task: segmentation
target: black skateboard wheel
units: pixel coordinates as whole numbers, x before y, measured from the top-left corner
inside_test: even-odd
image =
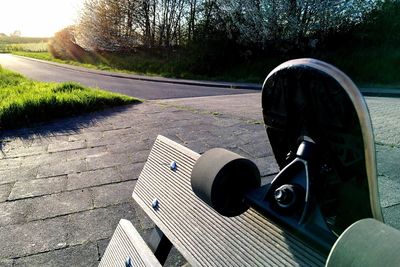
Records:
[[[338,239],[334,245],[330,253],[326,263],[326,267],[341,266],[365,267],[380,266],[398,266],[400,261],[400,254],[398,253],[400,249],[400,231],[374,219],[363,219],[350,226]]]
[[[192,189],[196,195],[215,210],[222,215],[230,217],[239,215],[246,211],[249,207],[245,200],[245,195],[249,190],[257,188],[261,185],[260,173],[256,165],[250,160],[230,151],[219,148],[214,148],[204,153],[197,161],[192,171],[191,180]]]

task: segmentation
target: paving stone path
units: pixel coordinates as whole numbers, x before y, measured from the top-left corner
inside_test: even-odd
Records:
[[[377,155],[378,181],[381,204],[384,218],[386,223],[400,230],[400,143],[400,98],[367,98],[367,103],[370,111],[374,129]]]
[[[34,128],[3,132],[0,139],[0,266],[96,266],[120,218],[129,219],[146,236],[153,226],[130,196],[157,134],[161,134],[201,153],[212,147],[223,147],[253,159],[259,167],[267,181],[278,169],[272,154],[261,119],[260,94],[252,94],[244,97],[232,96],[214,97],[158,102],[150,102],[126,107],[122,107],[73,118],[61,120]],[[380,123],[376,128],[383,129],[389,125],[392,111],[399,112],[399,101],[385,100],[390,105],[382,105],[382,100],[373,98],[369,100],[371,111]],[[381,150],[398,156],[399,144],[399,122],[390,125],[394,130],[386,134],[383,130],[378,133]],[[388,207],[400,203],[400,199],[394,196]],[[177,265],[181,263],[178,258],[170,261],[170,265]],[[393,166],[381,165],[391,171]],[[378,118],[385,108],[387,113]]]
[[[137,207],[131,197],[137,179],[157,135],[162,134],[201,153],[214,146],[224,147],[251,158],[257,162],[264,176],[277,172],[277,168],[267,141],[263,125],[215,113],[200,112],[148,102],[124,108],[119,108],[84,116],[62,120],[35,128],[4,132],[1,139],[0,184],[0,266],[96,266],[120,218],[129,219],[144,233],[153,226]]]

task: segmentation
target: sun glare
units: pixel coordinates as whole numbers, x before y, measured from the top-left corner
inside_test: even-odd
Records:
[[[77,18],[78,11],[84,0],[4,0],[0,0],[0,32],[9,35],[16,31],[20,32],[22,36],[31,37],[51,37],[56,32],[67,26],[75,23]]]

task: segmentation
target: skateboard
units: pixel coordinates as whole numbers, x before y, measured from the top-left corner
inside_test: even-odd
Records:
[[[328,63],[313,59],[296,59],[281,64],[268,75],[263,85],[262,96],[263,117],[268,138],[280,171],[270,183],[261,186],[260,173],[253,162],[232,152],[218,148],[207,151],[197,161],[192,171],[191,180],[192,188],[197,196],[222,215],[230,217],[239,215],[252,207],[275,223],[326,255],[340,234],[353,223],[364,218],[373,218],[382,221],[378,192],[374,141],[371,121],[365,101],[354,83],[342,72]]]

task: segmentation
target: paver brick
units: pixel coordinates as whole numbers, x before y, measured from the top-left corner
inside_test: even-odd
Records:
[[[14,263],[14,260],[12,259],[0,259],[0,266],[5,267],[12,267]]]
[[[270,156],[266,157],[253,159],[254,162],[258,167],[260,171],[261,176],[267,176],[273,174],[275,174],[279,172],[279,166],[278,166],[274,157],[275,156]]]
[[[108,207],[106,206],[114,205],[119,203],[132,202],[132,194],[136,181],[128,181],[124,182],[107,185],[92,188],[93,195],[94,201],[94,208],[103,207]]]
[[[119,141],[114,138],[105,138],[101,137],[101,138],[94,139],[90,139],[86,141],[87,146],[88,148],[92,148],[104,146],[117,143]]]
[[[248,143],[243,145],[238,145],[240,149],[244,150],[246,152],[255,158],[259,158],[263,157],[272,156],[273,154],[272,149],[269,143],[265,140],[252,140]]]
[[[125,165],[131,162],[132,161],[129,154],[127,153],[114,153],[112,154],[108,152],[98,156],[88,157],[86,159],[87,166],[87,170],[93,170],[106,168],[115,166],[120,165]]]
[[[207,151],[207,150],[211,148],[204,142],[206,141],[199,140],[195,141],[190,141],[182,142],[183,145],[196,152],[200,154],[202,154]]]
[[[400,215],[400,204],[399,204],[383,208],[383,210],[382,211],[385,223],[397,229],[400,229],[400,219],[399,221]]]
[[[101,208],[69,215],[67,224],[68,232],[68,244],[71,245],[83,244],[87,242],[93,242],[111,237],[120,219],[124,218],[131,221],[133,224],[137,224],[136,214],[133,206],[129,203],[125,203],[105,208]]]
[[[86,243],[86,244],[69,247],[26,257],[16,259],[13,266],[16,267],[20,266],[43,267],[66,266],[83,266],[87,267],[92,266],[98,266],[98,252],[96,243]]]
[[[27,203],[9,202],[2,202],[4,203],[0,203],[0,227],[4,226],[18,224],[27,222],[26,215],[30,209],[30,205],[27,205]]]
[[[41,165],[38,169],[37,176],[37,178],[41,178],[48,177],[64,175],[73,173],[82,172],[87,170],[86,163],[85,161],[79,160],[74,160],[68,161],[65,160],[61,161],[57,161],[50,164]]]
[[[19,202],[24,201],[32,207],[26,217],[28,221],[49,218],[62,215],[78,212],[86,210],[93,208],[92,201],[92,197],[91,192],[87,189],[82,189],[68,192],[64,192],[56,194],[24,200],[20,200]]]
[[[121,165],[117,166],[117,169],[119,173],[121,176],[121,181],[128,180],[134,180],[138,179],[139,175],[141,172],[143,168],[145,163],[143,162],[139,162],[141,163],[136,163],[124,165]]]
[[[142,150],[144,151],[140,151],[134,152],[129,154],[132,159],[131,163],[144,163],[147,159],[149,155],[150,151],[148,150]]]
[[[66,246],[67,232],[65,227],[67,222],[65,216],[48,220],[31,222],[23,224],[0,227],[0,258],[13,258],[20,257],[62,248]]]
[[[86,142],[84,141],[64,141],[60,142],[57,142],[49,144],[48,148],[48,152],[50,153],[64,151],[72,150],[81,149],[86,147]]]
[[[206,129],[208,128],[200,128],[200,126],[197,130],[191,131],[186,131],[183,129],[177,134],[176,135],[182,142],[191,141],[196,141],[201,140],[207,142],[210,136],[210,132]],[[167,137],[169,137],[168,134]]]
[[[111,239],[112,238],[107,238],[105,239],[99,240],[97,241],[98,253],[99,257],[102,258],[107,247]]]
[[[154,222],[150,219],[150,218],[143,210],[134,200],[131,204],[133,207],[137,216],[136,222],[135,226],[139,232],[140,233],[149,232],[149,230],[152,230],[155,226]]]
[[[92,197],[91,192],[87,189],[82,190],[78,190],[50,195],[19,200],[8,202],[0,203],[0,226],[24,223],[29,221],[45,219],[67,214],[88,210],[93,208],[92,201]]]
[[[54,177],[42,179],[36,179],[25,181],[17,181],[14,185],[9,196],[8,200],[13,200],[30,197],[39,196],[57,193],[62,192],[66,187],[66,175],[62,176]]]
[[[135,128],[128,126],[126,126],[126,122],[125,120],[123,123],[125,126],[125,127],[118,129],[113,129],[108,131],[104,131],[102,137],[105,139],[116,139],[115,141],[119,141],[115,138],[116,136],[123,137],[130,134],[135,131]]]
[[[372,122],[374,129],[375,139],[378,143],[388,145],[400,147],[400,134],[399,136],[400,128],[399,118],[400,110],[400,102],[399,98],[367,98],[367,104],[370,111]]]
[[[389,207],[400,203],[400,182],[398,178],[389,177],[387,176],[382,175],[378,176],[378,187],[379,193],[380,203],[383,208]]]
[[[123,142],[119,142],[111,145],[107,145],[107,150],[111,153],[130,153],[149,150],[151,147],[151,143],[146,140],[135,141],[137,137],[129,134],[128,138],[133,140],[126,140]]]
[[[36,155],[27,156],[22,158],[21,159],[21,167],[24,168],[29,168],[40,167],[46,165],[55,163],[65,161],[66,156],[66,152],[58,152],[56,153],[47,153]]]
[[[103,155],[107,153],[107,147],[105,146],[97,146],[99,147],[88,148],[76,150],[67,151],[66,154],[65,158],[69,161],[82,160],[86,159],[88,157],[95,157]]]
[[[26,180],[33,179],[37,176],[38,167],[34,166],[28,166],[26,167],[22,167],[17,170],[16,169],[12,169],[0,171],[0,184],[5,184],[14,182],[20,180]]]
[[[31,146],[29,147],[19,147],[15,149],[8,151],[5,153],[7,158],[13,158],[26,156],[42,154],[46,152],[46,146]]]
[[[377,160],[377,168],[378,174],[388,177],[392,179],[396,179],[400,184],[400,147],[383,145],[378,145],[376,146],[377,154],[376,152]],[[400,136],[400,131],[399,134]]]
[[[13,158],[11,159],[1,159],[0,162],[0,171],[10,170],[12,169],[16,169],[20,167],[22,162],[23,162],[22,158]],[[0,155],[2,154],[0,151]]]
[[[121,181],[122,177],[119,171],[114,167],[108,167],[110,168],[99,169],[97,170],[78,173],[69,174],[67,181],[67,190],[72,190],[84,188],[117,182]]]
[[[250,141],[248,140],[244,141],[240,139],[236,136],[231,135],[219,136],[210,136],[208,133],[208,138],[203,140],[208,146],[212,148],[216,147],[220,147],[230,150],[228,149],[233,149],[244,146]]]
[[[7,200],[13,186],[13,184],[9,183],[11,184],[6,184],[0,185],[0,203],[5,201]]]

